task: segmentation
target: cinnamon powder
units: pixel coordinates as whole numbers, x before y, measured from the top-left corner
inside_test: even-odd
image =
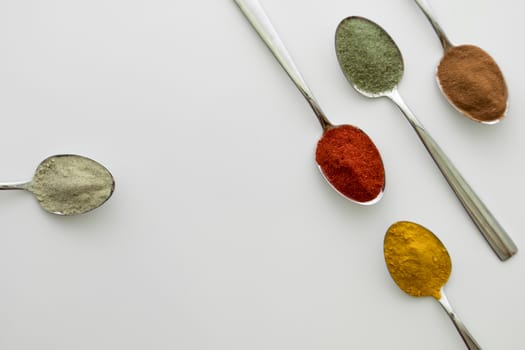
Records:
[[[378,150],[373,142],[362,130],[350,125],[343,125],[327,130],[318,143],[316,153],[316,160],[323,173],[334,188],[344,195],[356,201],[364,203],[369,202],[377,198],[382,191],[385,183],[385,174],[382,160]]]
[[[454,105],[472,119],[483,122],[494,122],[504,116],[507,106],[508,93],[504,78],[498,66],[491,56],[478,47],[471,45],[462,45],[449,48],[446,52],[438,67],[438,76],[441,89]]]

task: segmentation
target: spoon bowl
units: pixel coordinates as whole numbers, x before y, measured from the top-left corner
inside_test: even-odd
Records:
[[[66,216],[86,213],[104,204],[112,195],[115,185],[114,178],[106,168],[94,160],[78,155],[66,154],[62,155],[55,155],[47,158],[39,164],[31,181],[11,184],[0,185],[0,190],[25,190],[31,192],[36,198],[43,209],[49,213]]]
[[[505,117],[508,107],[508,89],[503,74],[494,59],[482,49],[473,45],[453,45],[431,12],[430,7],[425,0],[415,0],[417,5],[423,12],[431,24],[441,43],[445,54],[437,67],[436,78],[439,88],[450,103],[461,113],[472,120],[485,124],[496,124]]]
[[[378,202],[383,195],[385,184],[384,166],[379,151],[368,135],[357,127],[350,125],[333,125],[327,118],[298,69],[268,17],[260,4],[257,0],[234,0],[242,12],[254,28],[312,108],[323,129],[323,135],[317,144],[316,155],[316,161],[322,175],[327,181],[339,194],[355,203],[363,205],[370,205]]]
[[[512,240],[479,198],[421,123],[408,107],[399,94],[397,86],[401,80],[404,70],[402,54],[393,40],[384,29],[377,24],[365,18],[354,16],[343,19],[337,28],[335,38],[336,54],[342,70],[347,79],[356,90],[368,98],[386,97],[396,104],[413,128],[443,175],[473,221],[496,254],[502,260],[507,260],[517,252],[517,248]]]
[[[496,124],[505,117],[508,107],[508,90],[502,72],[492,57],[479,47],[472,45],[460,45],[447,48],[437,68],[436,78],[439,88],[454,108],[467,117],[477,122],[485,124]]]
[[[396,88],[403,76],[404,64],[401,52],[388,33],[376,24],[366,18],[357,16],[352,16],[341,21],[336,30],[335,43],[337,58],[343,73],[351,85],[360,93],[366,97],[375,98],[389,96]],[[362,45],[365,41],[374,43],[369,45]],[[378,42],[387,43],[382,45],[374,44]]]
[[[437,300],[450,317],[468,349],[473,350],[481,349],[478,344],[462,322],[452,308],[444,291],[444,286],[448,280],[452,269],[451,259],[445,246],[430,230],[416,223],[404,221],[400,221],[390,226],[386,233],[384,240],[384,252],[385,262],[392,278],[401,290],[414,297],[432,297]]]
[[[333,189],[345,198],[362,205],[371,205],[377,203],[383,196],[385,184],[385,180],[383,164],[378,150],[366,133],[357,127],[349,125],[330,126],[325,130],[317,145],[316,152],[316,162],[321,173]],[[364,153],[364,149],[369,150]]]

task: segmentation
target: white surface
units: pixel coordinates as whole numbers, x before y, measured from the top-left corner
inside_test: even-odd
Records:
[[[322,131],[309,107],[232,1],[169,1],[165,0],[23,1],[8,0],[0,3],[0,114],[2,118],[2,181],[26,180],[43,158],[56,153],[78,153],[99,160],[114,173],[118,185],[111,201],[86,216],[63,218],[45,214],[29,193],[2,192],[0,198],[2,227],[0,237],[0,350],[177,349],[185,350],[248,349],[465,349],[464,345],[443,310],[431,298],[414,299],[401,292],[389,277],[382,255],[382,238],[389,225],[398,220],[413,220],[433,230],[447,246],[453,260],[453,272],[446,289],[452,304],[484,349],[522,349],[525,342],[525,286],[523,201],[525,108],[525,51],[521,37],[523,5],[517,1],[435,0],[431,4],[453,42],[476,44],[490,52],[500,65],[508,81],[511,105],[507,119],[495,126],[479,125],[458,115],[443,99],[432,76],[442,52],[437,38],[413,0],[320,1],[270,0],[261,1],[324,109],[334,123],[354,123],[368,132],[383,154],[387,175],[387,190],[380,204],[364,208],[341,199],[322,179],[314,162],[314,149]],[[388,100],[365,100],[348,85],[338,67],[332,43],[337,22],[349,15],[363,15],[379,23],[392,35],[405,56],[406,73],[399,89],[404,98],[522,250],[507,263],[499,262],[467,216],[406,121]]]

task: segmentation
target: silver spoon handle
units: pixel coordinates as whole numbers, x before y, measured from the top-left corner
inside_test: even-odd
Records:
[[[431,24],[439,39],[445,51],[449,48],[453,46],[453,45],[448,38],[444,31],[435,18],[432,14],[430,8],[429,4],[424,0],[415,0],[418,6],[423,12]]]
[[[318,118],[324,130],[331,126],[331,124],[323,112],[314,96],[295,64],[293,60],[263,8],[257,0],[234,0],[242,12],[262,39],[266,44],[280,64],[306,99]]]
[[[454,311],[445,294],[443,288],[441,290],[441,298],[437,300],[443,308],[447,313],[450,318],[451,319],[463,340],[469,350],[481,350],[480,346]]]
[[[388,95],[398,106],[410,123],[416,132],[440,170],[454,192],[478,228],[493,250],[502,261],[507,260],[517,252],[517,248],[510,237],[483,203],[442,150],[430,135],[404,102],[396,89]]]
[[[12,183],[0,184],[0,190],[27,190],[30,182],[21,182],[17,183]]]

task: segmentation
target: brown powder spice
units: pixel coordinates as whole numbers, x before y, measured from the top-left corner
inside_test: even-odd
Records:
[[[477,121],[488,123],[495,122],[504,116],[507,106],[508,92],[502,72],[492,57],[480,48],[472,45],[463,45],[448,48],[438,67],[437,73],[442,91],[456,107],[469,117]]]

